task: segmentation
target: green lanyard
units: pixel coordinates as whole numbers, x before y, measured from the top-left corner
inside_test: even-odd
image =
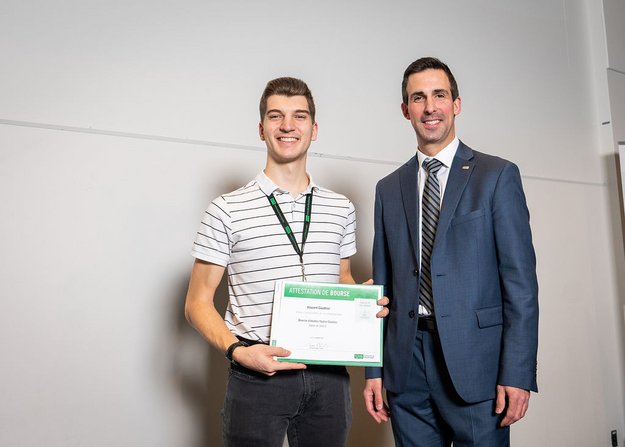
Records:
[[[313,196],[312,189],[310,193],[306,194],[305,211],[301,248],[298,244],[291,228],[273,194],[273,193],[267,197],[276,215],[295,251],[299,256],[302,273],[302,280],[306,282],[304,262],[303,257],[305,244],[308,234],[311,220],[312,200]]]

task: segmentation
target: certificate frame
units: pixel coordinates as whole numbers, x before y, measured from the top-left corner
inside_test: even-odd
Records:
[[[383,363],[383,319],[374,316],[381,308],[376,302],[383,297],[383,287],[379,285],[319,283],[279,280],[275,284],[270,341],[270,346],[278,346],[288,349],[292,354],[288,357],[276,357],[277,361],[297,363],[354,366],[366,366],[381,367]]]

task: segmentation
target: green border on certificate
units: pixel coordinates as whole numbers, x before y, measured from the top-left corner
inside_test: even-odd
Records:
[[[383,287],[379,285],[315,283],[308,282],[276,281],[272,317],[270,344],[288,349],[292,354],[288,357],[277,357],[277,361],[316,364],[356,366],[382,366],[383,320],[374,316],[381,308],[376,301],[383,297]]]

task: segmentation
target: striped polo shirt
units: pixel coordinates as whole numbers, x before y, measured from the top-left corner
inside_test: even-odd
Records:
[[[340,260],[356,253],[355,232],[356,228],[355,209],[350,200],[344,196],[314,184],[311,177],[308,189],[294,199],[288,192],[278,187],[261,171],[254,180],[241,188],[218,197],[207,207],[193,246],[192,255],[201,260],[227,267],[229,300],[224,319],[228,327],[235,335],[264,342],[269,341],[274,288],[274,282],[281,279],[302,281],[302,273],[299,258],[266,197],[273,193],[300,246],[302,237],[306,194],[313,190],[311,221],[303,256],[307,281],[335,283],[339,281]]]

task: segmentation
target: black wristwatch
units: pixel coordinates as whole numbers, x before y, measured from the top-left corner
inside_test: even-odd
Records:
[[[236,342],[235,342],[228,347],[225,353],[225,356],[228,361],[234,364],[238,364],[237,363],[233,358],[233,354],[234,350],[238,347],[246,347],[250,345],[246,342],[240,340]]]

